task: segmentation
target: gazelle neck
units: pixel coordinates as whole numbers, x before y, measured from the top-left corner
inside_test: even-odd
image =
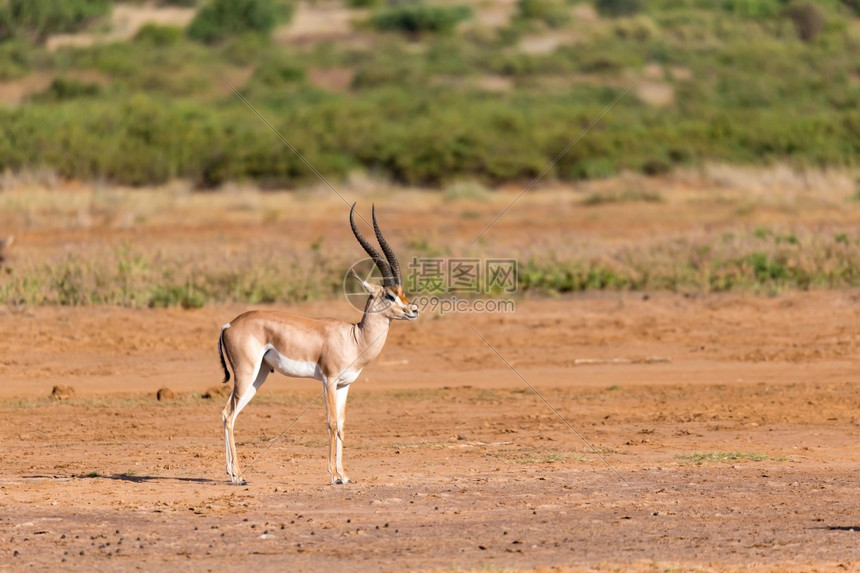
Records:
[[[361,357],[361,362],[368,362],[373,360],[381,351],[386,340],[391,321],[384,313],[370,311],[371,305],[370,298],[360,321],[354,325],[354,335],[360,351],[363,353]]]
[[[384,341],[384,337],[390,327],[391,319],[378,312],[371,312],[366,309],[360,321],[355,326],[360,338],[366,338],[368,345],[381,336],[381,340]]]

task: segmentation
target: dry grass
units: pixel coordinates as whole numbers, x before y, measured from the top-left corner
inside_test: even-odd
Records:
[[[62,254],[45,261],[19,260],[10,268],[0,283],[0,301],[9,304],[38,305],[42,304],[75,305],[107,304],[133,307],[172,306],[195,308],[207,303],[239,301],[253,303],[292,302],[333,297],[340,293],[343,269],[348,268],[350,261],[326,257],[318,253],[287,253],[270,248],[261,248],[232,253],[221,249],[201,248],[195,245],[181,246],[165,251],[121,244],[91,246]]]
[[[589,290],[619,289],[696,292],[738,290],[772,294],[791,289],[854,287],[860,285],[860,206],[855,199],[853,172],[795,172],[783,167],[753,170],[715,166],[656,179],[632,174],[572,187],[534,190],[522,196],[478,244],[470,241],[517,198],[522,189],[492,190],[472,180],[453,184],[443,193],[391,188],[381,181],[357,175],[337,190],[350,203],[386,205],[385,223],[404,258],[436,256],[516,257],[519,262],[519,293],[553,294]],[[3,175],[0,196],[0,236],[16,235],[0,280],[0,302],[11,304],[174,306],[195,307],[215,302],[280,303],[340,297],[345,270],[361,255],[344,225],[345,202],[325,186],[298,192],[262,192],[248,185],[228,185],[215,193],[195,193],[182,181],[151,190],[79,185],[58,180],[49,170]]]

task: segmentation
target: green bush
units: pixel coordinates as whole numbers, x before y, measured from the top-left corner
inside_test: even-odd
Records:
[[[726,11],[741,16],[753,18],[770,18],[778,16],[785,3],[784,0],[722,0],[722,8]]]
[[[300,83],[304,81],[305,77],[305,70],[299,63],[289,58],[283,57],[278,58],[270,58],[259,65],[252,78],[251,89],[258,85],[268,88],[280,89],[288,85]]]
[[[825,17],[820,7],[809,2],[793,2],[787,9],[787,13],[794,25],[799,38],[805,42],[813,40],[823,29],[825,22]]]
[[[473,13],[470,7],[461,5],[447,6],[428,5],[421,1],[411,1],[379,9],[371,16],[370,23],[372,27],[380,31],[399,32],[411,35],[418,35],[424,33],[449,33],[461,22],[472,17]]]
[[[551,27],[560,27],[570,21],[570,14],[566,3],[552,0],[519,0],[518,5],[518,16],[523,19],[530,19],[539,20]]]
[[[372,8],[377,6],[380,4],[380,0],[347,0],[347,5],[351,8],[359,9],[362,8]]]
[[[76,32],[93,19],[106,15],[112,8],[113,4],[112,0],[9,0],[8,4],[9,16],[16,27],[24,30],[39,40],[43,40],[51,34]]]
[[[0,4],[0,43],[4,42],[14,36],[15,32],[15,28],[14,21],[10,12],[8,6]]]
[[[647,6],[647,0],[595,0],[595,7],[600,15],[604,16],[613,17],[628,16],[636,14],[642,11]]]
[[[189,37],[195,40],[210,44],[222,41],[230,37],[248,32],[267,35],[280,23],[287,21],[291,18],[294,6],[274,0],[213,0],[202,7],[188,28]]]
[[[841,3],[847,8],[852,11],[855,15],[860,16],[860,0],[841,0]]]
[[[40,101],[62,101],[86,97],[93,97],[101,94],[101,86],[97,84],[85,82],[63,77],[59,77],[54,79],[46,90],[35,96],[33,100]]]
[[[163,26],[151,23],[147,23],[139,29],[134,38],[136,42],[152,44],[158,46],[170,46],[178,43],[182,40],[183,34],[182,28],[174,26]]]
[[[627,79],[655,62],[674,91],[673,103],[657,109],[629,94],[618,101],[544,176],[561,180],[608,177],[624,169],[659,175],[678,166],[712,161],[750,164],[777,161],[799,166],[857,166],[860,153],[860,91],[854,81],[860,33],[851,26],[833,27],[846,19],[838,0],[821,3],[829,22],[809,47],[796,40],[784,8],[774,20],[737,16],[741,4],[749,15],[751,3],[720,1],[703,6],[692,0],[651,0],[648,13],[611,21],[577,43],[534,54],[507,47],[518,40],[493,34],[425,34],[419,47],[397,35],[374,35],[370,47],[335,42],[286,47],[250,30],[228,37],[215,48],[180,38],[178,29],[146,25],[133,41],[49,51],[20,34],[0,44],[0,80],[13,81],[34,73],[58,79],[43,92],[16,106],[0,108],[0,171],[46,167],[63,177],[85,180],[99,178],[130,185],[157,184],[179,176],[207,188],[242,178],[263,186],[294,187],[315,180],[316,175],[221,82],[218,72],[224,73],[244,96],[319,172],[335,181],[358,169],[399,183],[442,186],[449,182],[467,180],[486,184],[530,181],[619,94]],[[352,80],[348,93],[322,90],[307,78],[314,70],[333,70]],[[375,11],[418,9],[429,7],[408,2]],[[412,22],[406,30],[441,29]],[[99,77],[92,85],[72,78]],[[522,2],[528,13],[539,4]]]
[[[19,78],[26,75],[32,71],[37,57],[37,50],[27,39],[15,37],[0,42],[0,81],[6,81]]]
[[[219,49],[226,61],[241,66],[251,66],[256,65],[259,61],[265,57],[271,47],[271,42],[269,38],[255,33],[246,32],[227,39]]]

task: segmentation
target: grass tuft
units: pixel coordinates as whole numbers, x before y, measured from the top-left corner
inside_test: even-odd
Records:
[[[676,459],[683,460],[689,464],[700,465],[707,463],[712,463],[729,461],[748,460],[758,462],[773,459],[766,455],[755,453],[731,452],[722,452],[714,451],[712,452],[700,452],[688,454],[680,454],[675,456]]]
[[[550,295],[594,291],[662,291],[688,293],[737,292],[770,295],[793,290],[852,288],[860,286],[860,234],[851,231],[813,230],[777,230],[763,227],[717,235],[669,238],[621,246],[592,247],[564,243],[549,252],[539,247],[521,252],[518,261],[518,294],[523,295]],[[18,258],[0,274],[0,304],[80,306],[107,305],[138,308],[157,307],[199,308],[208,304],[239,303],[262,304],[326,300],[342,296],[342,278],[351,261],[321,246],[296,246],[284,253],[271,249],[254,249],[226,254],[191,246],[153,252],[124,245],[117,247],[96,245],[42,260]],[[425,241],[413,241],[406,250],[421,258],[440,256],[440,250]]]

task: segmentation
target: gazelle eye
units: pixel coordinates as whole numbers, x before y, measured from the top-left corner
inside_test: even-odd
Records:
[[[387,291],[384,294],[384,298],[390,301],[395,301],[395,296],[391,293]]]

